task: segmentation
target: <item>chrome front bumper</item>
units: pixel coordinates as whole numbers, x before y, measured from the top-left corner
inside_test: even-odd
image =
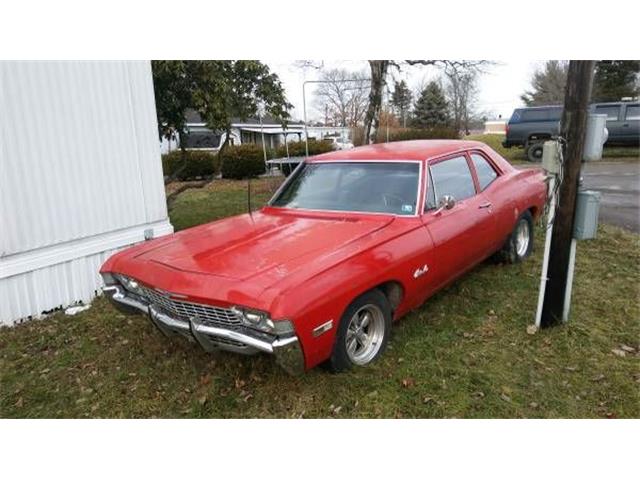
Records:
[[[302,373],[304,369],[304,357],[297,336],[275,337],[246,328],[242,330],[235,330],[207,325],[196,317],[192,317],[187,321],[170,316],[153,305],[128,293],[124,288],[118,285],[109,285],[102,288],[104,293],[118,310],[127,314],[147,314],[155,326],[167,336],[182,335],[191,341],[195,341],[206,351],[224,350],[244,354],[253,354],[261,352],[272,354],[276,357],[276,362],[287,372],[294,375]]]

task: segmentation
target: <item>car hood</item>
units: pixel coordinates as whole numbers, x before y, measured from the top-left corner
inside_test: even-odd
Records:
[[[317,262],[335,253],[343,247],[383,228],[393,221],[394,217],[384,215],[352,216],[310,215],[277,213],[275,208],[265,211],[233,217],[198,227],[175,234],[171,240],[137,254],[136,260],[155,263],[179,271],[212,275],[237,280],[246,280],[275,270],[276,277],[283,277],[305,266],[307,258]]]

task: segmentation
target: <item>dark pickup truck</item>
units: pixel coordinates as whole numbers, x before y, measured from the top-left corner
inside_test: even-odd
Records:
[[[507,148],[518,146],[524,147],[528,159],[533,162],[542,160],[542,145],[544,141],[558,135],[560,121],[562,114],[562,106],[545,106],[521,108],[514,110],[506,129],[506,137],[502,145]],[[612,102],[608,103],[598,103],[590,106],[590,112],[598,114],[607,114],[606,126],[608,131],[608,137],[606,145],[631,145],[636,146],[640,144],[640,102]]]

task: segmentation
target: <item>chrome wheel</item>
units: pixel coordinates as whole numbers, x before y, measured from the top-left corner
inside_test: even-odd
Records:
[[[364,365],[370,362],[376,355],[380,349],[383,341],[385,330],[385,323],[383,311],[377,305],[371,304],[367,304],[358,309],[354,315],[350,319],[346,335],[346,352],[351,362],[357,365]]]
[[[521,219],[518,224],[515,234],[515,240],[516,252],[519,257],[524,257],[527,253],[529,247],[530,235],[530,229],[529,224],[526,219]]]

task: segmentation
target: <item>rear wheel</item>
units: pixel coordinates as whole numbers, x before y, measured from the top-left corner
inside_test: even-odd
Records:
[[[329,367],[336,372],[344,371],[356,366],[363,366],[372,362],[382,354],[388,342],[391,328],[391,307],[385,295],[378,290],[371,290],[354,300],[342,316],[338,329],[332,354],[329,360]]]
[[[543,147],[543,143],[535,143],[530,145],[526,149],[526,153],[527,157],[530,162],[542,162]]]
[[[499,260],[509,263],[519,263],[526,259],[531,253],[533,246],[534,237],[533,220],[531,213],[526,210],[519,218],[513,230],[502,249],[498,253]]]

